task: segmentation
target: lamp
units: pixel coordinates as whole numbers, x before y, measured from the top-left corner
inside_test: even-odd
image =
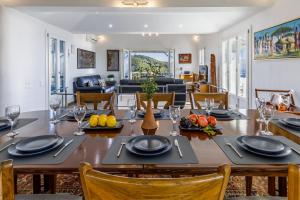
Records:
[[[121,1],[122,4],[126,6],[132,6],[136,7],[149,5],[147,4],[150,3],[146,0],[125,0]]]

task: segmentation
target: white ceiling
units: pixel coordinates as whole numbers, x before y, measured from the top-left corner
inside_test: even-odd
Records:
[[[276,0],[181,0],[149,0],[149,7],[138,8],[120,7],[120,0],[25,0],[2,0],[4,3],[30,15],[74,33],[112,34],[140,34],[144,32],[149,32],[163,34],[207,34],[217,32],[271,5]],[[143,26],[147,24],[147,29]],[[112,28],[108,27],[111,23]]]

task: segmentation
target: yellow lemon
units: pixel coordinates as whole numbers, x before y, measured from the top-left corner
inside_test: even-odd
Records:
[[[115,127],[117,123],[116,117],[111,115],[112,116],[108,116],[107,118],[107,122],[106,123],[108,127]]]
[[[99,116],[98,121],[98,125],[103,127],[106,126],[107,119],[107,115],[103,114]]]
[[[89,122],[90,126],[92,127],[96,127],[98,123],[98,116],[96,115],[94,115],[90,117]]]

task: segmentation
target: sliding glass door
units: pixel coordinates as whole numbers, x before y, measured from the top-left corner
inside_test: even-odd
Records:
[[[48,35],[48,65],[49,89],[50,87],[49,95],[52,95],[57,93],[58,92],[63,92],[66,86],[66,42],[63,40],[57,38],[50,35]]]
[[[249,78],[248,69],[248,47],[249,49],[248,40],[248,35],[247,33],[241,34],[235,37],[230,38],[222,42],[222,63],[221,72],[222,70],[221,84],[223,88],[229,91],[229,101],[230,107],[235,108],[237,107],[242,108],[248,108],[248,76]]]

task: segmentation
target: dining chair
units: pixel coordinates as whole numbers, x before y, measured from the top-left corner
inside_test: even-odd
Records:
[[[168,109],[170,107],[168,106],[174,105],[175,97],[175,92],[171,92],[173,93],[155,93],[153,96],[152,101],[154,105],[153,105],[155,110],[156,108],[157,110],[159,102],[166,102],[164,106],[164,109]],[[142,108],[146,109],[147,105],[145,102],[147,101],[147,97],[145,93],[141,93],[137,92],[136,95],[137,106],[137,110],[141,110]]]
[[[67,194],[37,194],[15,195],[14,192],[15,191],[14,186],[13,165],[13,164],[12,160],[7,160],[0,163],[0,194],[1,192],[0,199],[3,200],[82,200],[82,198],[78,196]]]
[[[221,105],[218,107],[228,109],[228,92],[216,93],[199,93],[191,92],[189,93],[191,105],[192,110],[193,109],[201,109],[201,106],[199,102],[202,102],[206,100],[204,99],[215,99],[213,100]]]
[[[233,198],[227,199],[230,200],[300,200],[300,166],[293,164],[289,164],[288,171],[288,198],[284,197],[267,196],[263,197],[256,197],[250,196]]]
[[[115,93],[82,93],[78,91],[76,94],[76,97],[77,105],[82,105],[90,103],[93,103],[94,109],[95,110],[97,110],[99,104],[104,103],[103,109],[109,109],[113,111],[114,105]]]
[[[80,176],[85,199],[88,200],[104,200],[108,199],[113,200],[126,199],[130,200],[134,199],[145,200],[151,199],[170,200],[202,200],[206,199],[213,200],[223,200],[225,192],[228,182],[231,170],[230,165],[224,165],[218,168],[218,172],[211,174],[197,177],[179,178],[133,178],[116,176],[107,174],[94,170],[89,163],[81,163],[80,168]]]

